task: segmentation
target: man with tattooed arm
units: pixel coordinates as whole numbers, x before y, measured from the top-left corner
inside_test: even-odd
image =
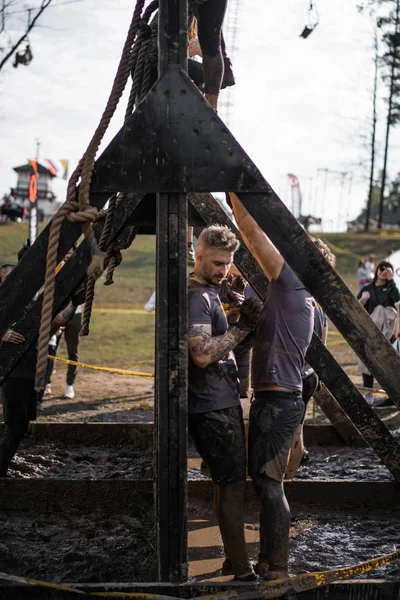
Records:
[[[253,297],[246,300],[240,306],[236,323],[229,327],[218,293],[219,287],[227,275],[239,243],[233,232],[225,226],[213,225],[202,231],[198,239],[194,270],[188,281],[189,359],[189,384],[188,389],[189,411],[189,431],[202,458],[206,462],[215,486],[215,509],[226,553],[223,572],[232,571],[238,581],[253,581],[256,577],[246,552],[244,532],[243,510],[246,475],[246,453],[243,416],[240,400],[238,373],[233,351],[256,326],[262,306],[258,298]]]

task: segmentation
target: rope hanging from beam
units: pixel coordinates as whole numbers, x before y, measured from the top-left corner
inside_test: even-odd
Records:
[[[36,390],[44,390],[47,356],[47,348],[50,335],[54,297],[54,288],[60,231],[65,218],[72,222],[81,224],[83,233],[90,245],[92,257],[91,264],[88,269],[89,281],[87,292],[89,307],[86,318],[86,330],[83,328],[83,334],[89,330],[90,313],[94,295],[94,281],[103,273],[107,257],[110,262],[110,268],[106,283],[112,284],[112,274],[120,259],[120,250],[126,246],[109,248],[110,238],[103,251],[99,248],[93,233],[92,223],[105,216],[104,211],[99,211],[90,205],[90,188],[96,155],[125,88],[131,72],[133,76],[133,83],[126,113],[126,119],[132,112],[136,98],[143,99],[151,84],[151,79],[145,53],[150,42],[151,28],[147,25],[151,15],[158,7],[158,0],[154,0],[141,15],[146,0],[137,0],[117,71],[109,98],[99,124],[86,150],[68,183],[67,200],[53,218],[50,229],[47,257],[43,303],[39,336],[39,345],[36,372]]]

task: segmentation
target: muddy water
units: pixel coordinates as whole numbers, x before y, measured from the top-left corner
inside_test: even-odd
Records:
[[[296,475],[296,479],[343,480],[368,481],[386,481],[393,480],[393,477],[383,463],[382,463],[373,450],[367,448],[333,447],[315,447],[308,447],[310,461],[301,466]]]
[[[156,573],[155,531],[151,507],[135,506],[134,514],[106,514],[99,512],[90,514],[72,513],[35,514],[16,512],[0,512],[0,572],[57,582],[110,582],[155,581]],[[399,543],[399,514],[385,515],[369,514],[349,516],[337,514],[311,514],[299,513],[293,517],[290,535],[290,570],[292,574],[329,569],[351,565],[393,550],[393,546]],[[189,511],[189,543],[190,571],[198,580],[219,577],[223,557],[223,548],[216,523],[207,504],[190,504]],[[250,556],[257,561],[259,528],[257,517],[258,510],[255,503],[246,510],[246,537]],[[383,578],[391,580],[400,578],[400,566],[398,562],[367,573],[363,578]]]
[[[290,570],[292,574],[333,569],[352,565],[392,551],[400,542],[399,513],[367,513],[352,515],[326,513],[310,514],[300,512],[293,515],[290,533]],[[192,504],[189,513],[189,531],[191,574],[198,579],[220,576],[223,557],[223,549],[215,520],[207,507],[200,508]],[[248,553],[256,563],[259,549],[259,527],[257,502],[253,502],[245,511],[245,529]],[[398,561],[365,574],[362,578],[400,579],[400,562]]]
[[[370,559],[375,556],[391,552],[399,545],[400,541],[399,513],[376,516],[372,513],[361,515],[321,515],[317,516],[307,515],[298,515],[293,519],[291,533],[290,565],[292,570],[298,573],[304,571],[316,571],[341,567]],[[400,578],[400,563],[398,561],[375,570],[358,578],[375,578],[396,579]]]

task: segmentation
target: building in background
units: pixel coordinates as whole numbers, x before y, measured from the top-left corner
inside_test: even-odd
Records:
[[[39,219],[51,217],[54,215],[58,207],[55,195],[52,190],[52,180],[57,175],[44,165],[37,163],[38,176],[37,189],[38,211]],[[30,181],[33,171],[31,164],[27,164],[12,168],[18,174],[16,187],[11,190],[12,195],[17,203],[21,203],[27,208],[29,208],[29,191]]]

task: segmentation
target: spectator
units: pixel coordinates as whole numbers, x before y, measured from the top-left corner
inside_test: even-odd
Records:
[[[370,254],[365,262],[365,267],[367,275],[367,278],[368,282],[374,278],[375,268],[375,256],[374,254]]]
[[[362,305],[385,336],[390,340],[395,332],[396,338],[400,337],[399,306],[400,296],[398,288],[393,280],[394,272],[394,267],[388,260],[381,260],[377,265],[374,275],[373,281],[361,289],[357,297]],[[359,360],[359,369],[362,374],[364,387],[373,388],[374,378],[363,363]]]
[[[12,459],[28,429],[30,421],[36,420],[37,400],[35,389],[35,377],[37,353],[36,345],[32,344],[21,357],[2,385],[2,401],[5,426],[3,435],[0,440],[0,477],[5,477]],[[52,326],[57,328],[66,323],[73,315],[81,297],[81,290],[53,320]],[[12,344],[22,344],[25,340],[24,336],[10,328],[1,339],[1,345]],[[0,286],[15,267],[11,264],[7,264],[0,267]],[[30,311],[31,304],[25,310]]]
[[[357,293],[359,293],[362,288],[369,283],[369,271],[366,270],[365,263],[361,260],[359,260],[358,263],[357,273],[358,285],[358,289]]]

